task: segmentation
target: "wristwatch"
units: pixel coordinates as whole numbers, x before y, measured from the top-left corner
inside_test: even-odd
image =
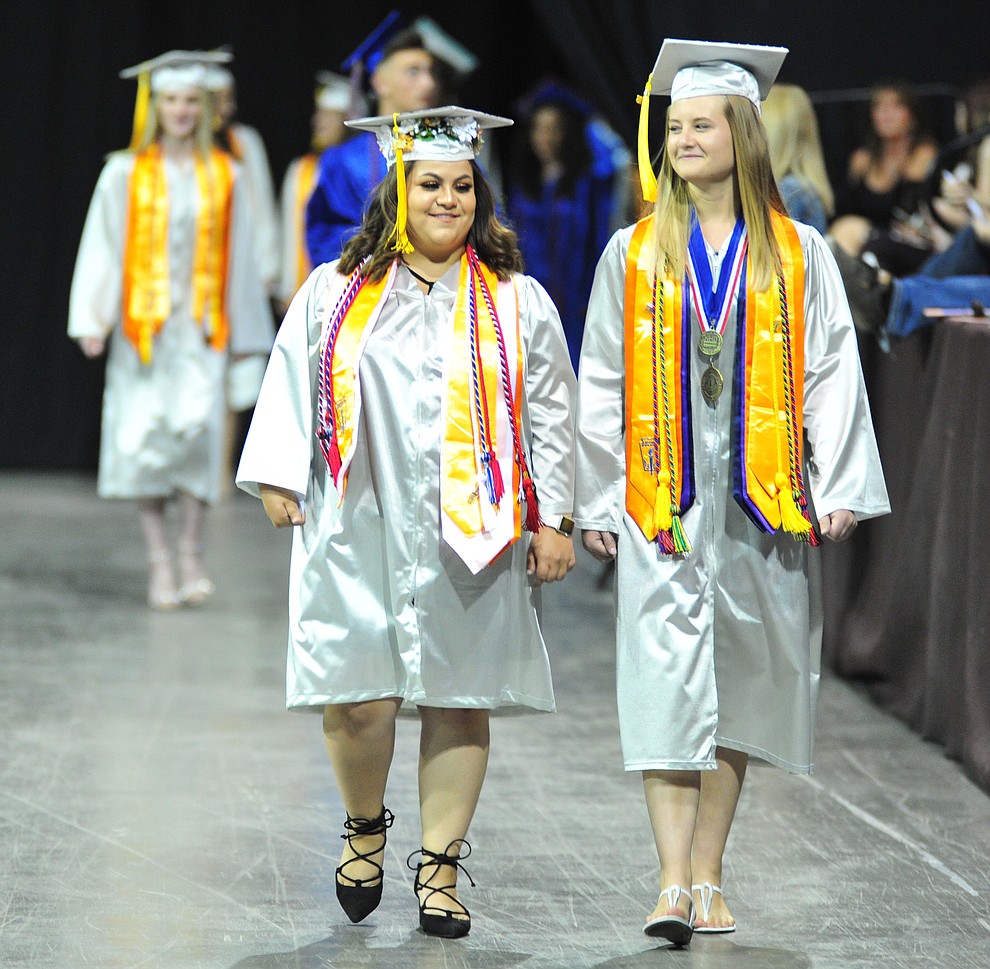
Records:
[[[570,537],[574,529],[574,522],[569,516],[565,515],[553,516],[545,522],[556,530],[561,534]]]

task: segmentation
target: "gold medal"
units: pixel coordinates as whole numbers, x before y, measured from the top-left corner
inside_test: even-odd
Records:
[[[706,330],[701,333],[699,344],[700,351],[707,356],[713,356],[718,354],[722,348],[723,340],[721,335],[716,330]]]
[[[701,379],[701,387],[704,398],[709,404],[714,406],[717,402],[721,394],[724,384],[723,377],[719,370],[710,362],[708,367],[703,373]]]

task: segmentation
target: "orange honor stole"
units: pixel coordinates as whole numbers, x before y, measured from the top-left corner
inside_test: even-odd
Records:
[[[534,532],[541,526],[534,484],[530,476],[521,434],[523,362],[516,291],[512,280],[500,281],[469,246],[461,259],[458,289],[448,326],[443,365],[442,434],[440,460],[440,512],[443,538],[472,571],[478,573],[521,535],[521,497],[527,502],[526,528]],[[369,337],[393,287],[399,262],[395,260],[382,280],[373,283],[362,276],[363,264],[346,277],[336,275],[331,283],[328,303],[332,308],[323,327],[317,379],[317,438],[339,497],[343,502],[349,466],[355,452],[361,409],[360,362]]]
[[[661,554],[683,554],[691,550],[679,518],[694,501],[689,350],[691,321],[688,301],[684,300],[685,282],[656,272],[651,215],[636,225],[627,256],[624,308],[626,421],[626,509],[648,540],[657,542]],[[802,471],[804,346],[804,261],[799,237],[792,221],[774,212],[770,215],[783,266],[769,290],[757,293],[746,275],[746,303],[738,302],[732,451],[734,495],[738,504],[761,530],[774,534],[779,528],[810,544],[819,544],[810,522]]]
[[[171,311],[168,246],[169,202],[164,163],[159,145],[154,144],[136,154],[130,179],[124,256],[122,314],[123,332],[136,349],[143,364],[151,363],[153,342]],[[214,148],[205,159],[197,154],[194,164],[198,198],[191,286],[191,315],[202,326],[205,337],[214,350],[223,350],[227,345],[229,330],[225,301],[229,246],[230,212],[234,174],[230,157]]]

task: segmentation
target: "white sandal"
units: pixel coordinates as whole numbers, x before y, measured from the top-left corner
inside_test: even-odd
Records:
[[[703,934],[727,934],[736,931],[736,925],[721,927],[708,927],[707,923],[709,919],[712,904],[715,894],[723,895],[721,888],[709,882],[692,885],[692,893],[699,892],[701,899],[701,921],[706,924],[700,926],[695,923],[693,931]]]
[[[675,915],[665,915],[649,920],[644,927],[644,933],[648,936],[654,938],[663,938],[678,946],[685,946],[691,941],[695,911],[693,899],[688,892],[678,885],[673,885],[660,892],[660,899],[666,898],[668,902],[668,910],[675,908],[679,901],[681,895],[689,896],[690,904],[688,919]]]
[[[179,568],[183,578],[179,590],[178,597],[182,604],[189,606],[199,606],[215,593],[216,586],[206,575],[202,561],[202,546],[182,542],[179,546]],[[195,577],[189,578],[190,574]]]
[[[157,611],[171,611],[177,609],[180,604],[180,598],[175,582],[170,553],[166,550],[149,555],[149,581],[147,601],[150,608]]]

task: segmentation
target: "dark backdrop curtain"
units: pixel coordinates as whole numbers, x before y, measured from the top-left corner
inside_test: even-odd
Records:
[[[0,281],[5,339],[0,347],[0,468],[58,468],[92,470],[96,463],[103,365],[86,361],[65,335],[69,284],[86,209],[106,153],[127,144],[135,87],[117,78],[119,69],[174,47],[233,46],[242,120],[257,127],[265,138],[277,184],[291,159],[306,150],[315,70],[334,69],[393,6],[430,15],[479,56],[480,66],[461,92],[467,105],[508,114],[518,98],[545,75],[556,76],[598,105],[609,122],[635,148],[636,103],[663,36],[782,44],[791,48],[781,78],[815,91],[865,86],[882,77],[903,76],[913,81],[958,85],[988,69],[984,44],[965,40],[986,37],[987,15],[981,9],[928,19],[920,31],[900,0],[834,0],[810,13],[807,5],[745,0],[730,5],[702,0],[503,0],[475,3],[429,0],[420,5],[376,0],[282,0],[264,5],[225,0],[36,0],[5,4],[0,35],[0,119]],[[860,130],[862,116],[843,109],[822,108],[827,152],[839,171]],[[664,99],[657,99],[651,146],[659,149]]]

